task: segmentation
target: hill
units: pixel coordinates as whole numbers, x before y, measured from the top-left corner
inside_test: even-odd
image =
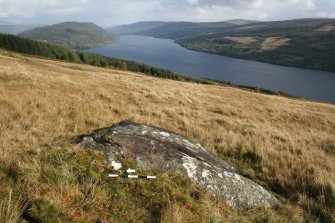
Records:
[[[153,35],[176,36],[175,35],[182,30],[186,32],[183,34],[187,36],[190,34],[187,32],[204,32],[214,28],[218,29],[222,29],[234,27],[240,25],[244,25],[258,22],[256,21],[237,19],[229,20],[221,22],[207,22],[203,23],[183,22],[173,22],[151,21],[147,21],[130,24],[126,25],[122,25],[113,27],[107,29],[108,31],[122,35],[145,34],[148,32],[148,34]]]
[[[289,33],[304,32],[311,31],[315,31],[315,28],[321,27],[325,25],[334,23],[335,19],[314,18],[316,19],[297,19],[281,21],[259,22],[248,24],[242,25],[233,29],[229,30],[224,30],[223,34],[225,32],[229,33],[248,34],[252,33],[260,35],[269,34],[273,35],[276,34],[280,34],[281,32],[285,32],[281,34]]]
[[[0,111],[0,137],[2,141],[0,145],[0,221],[6,222],[7,218],[38,222],[130,222],[307,222],[311,221],[330,222],[334,221],[335,199],[334,187],[335,159],[335,106],[326,104],[266,95],[223,86],[197,84],[157,78],[131,72],[72,63],[36,58],[0,50]],[[73,139],[80,135],[87,134],[95,129],[105,127],[125,119],[161,127],[193,139],[210,149],[221,158],[235,164],[243,176],[250,178],[274,193],[283,203],[281,207],[244,210],[234,210],[216,200],[204,191],[196,188],[190,181],[177,174],[155,173],[160,178],[156,181],[110,180],[107,176],[111,171],[103,165],[102,153],[79,149]]]
[[[154,21],[143,21],[145,22],[140,22],[127,25],[122,25],[113,27],[106,29],[110,32],[115,33],[121,35],[126,35],[137,34],[137,33],[153,29],[158,27],[162,25],[167,23],[168,22]]]
[[[169,38],[186,37],[186,36],[204,33],[211,32],[211,30],[220,29],[224,29],[234,27],[237,25],[232,22],[207,22],[203,23],[185,22],[141,22],[127,25],[113,27],[108,29],[109,31],[118,32],[121,34],[130,34],[149,35],[162,38]]]
[[[174,40],[182,46],[194,50],[245,59],[254,60],[282,65],[321,70],[335,72],[335,33],[335,19],[296,19],[296,20],[264,22],[237,20],[215,23],[189,23],[185,22],[164,24],[158,27],[152,29],[139,32],[136,34],[153,36],[159,38],[169,38]]]
[[[176,22],[174,23],[168,23],[156,28],[138,33],[138,34],[143,35],[148,35],[156,37],[163,38],[177,39],[192,36],[200,35],[204,33],[212,33],[217,31],[215,30],[222,30],[234,27],[236,26],[235,24],[224,22],[201,23],[183,22]]]
[[[236,19],[231,19],[233,20],[227,20],[224,22],[233,24],[238,25],[245,25],[255,23],[259,22],[258,21],[252,20]]]
[[[84,49],[97,47],[116,41],[117,37],[108,32],[102,28],[92,23],[65,22],[49,26],[37,28],[32,30],[23,32],[17,35],[23,37],[41,41],[45,41],[51,43],[63,45],[76,49]]]
[[[254,23],[220,31],[216,33],[209,33],[191,37],[175,39],[178,43],[185,47],[190,49],[245,59],[256,60],[275,64],[313,69],[335,72],[335,19],[306,19],[304,20],[293,20],[287,21]]]

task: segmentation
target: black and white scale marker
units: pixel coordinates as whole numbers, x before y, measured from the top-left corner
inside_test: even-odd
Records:
[[[155,176],[146,176],[134,175],[130,175],[136,172],[136,170],[134,169],[130,169],[130,168],[125,172],[129,175],[125,176],[124,176],[117,174],[109,174],[108,176],[111,178],[123,177],[131,179],[157,179],[157,177]],[[122,164],[121,163],[117,163],[113,161],[112,162],[112,166],[114,169],[115,170],[120,170],[122,168]]]
[[[124,176],[125,178],[134,179],[157,179],[157,177],[155,176],[147,176],[131,175],[126,175],[128,176]],[[124,177],[122,176],[118,174],[110,174],[108,175],[110,178]]]

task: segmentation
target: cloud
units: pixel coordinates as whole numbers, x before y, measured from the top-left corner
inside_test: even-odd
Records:
[[[318,18],[319,17],[322,17],[335,18],[335,12],[329,12],[321,11],[317,13]]]
[[[254,19],[262,20],[285,19],[308,16],[312,16],[317,7],[316,0],[272,0],[270,4],[268,0],[173,0],[169,1],[161,1],[161,12],[164,17],[164,12],[183,12],[181,13],[176,13],[174,18],[181,20],[188,15],[192,15],[192,19],[196,21],[216,21],[235,18]]]
[[[220,21],[228,19],[239,18],[259,20],[276,20],[296,18],[301,17],[334,16],[335,8],[334,0],[271,0],[271,2],[267,0],[28,0],[0,0],[0,18],[6,18],[11,21],[17,21],[33,23],[52,23],[64,21],[91,21],[105,26],[128,23],[144,20],[189,21]]]
[[[38,0],[28,0],[30,1],[22,0],[10,0],[12,1],[4,0],[0,0],[0,16],[3,17],[19,16],[26,17],[32,17],[39,13],[62,14],[70,13],[76,11],[84,10],[86,5],[91,1],[88,0],[74,0],[70,1],[62,0],[44,0],[46,1]]]

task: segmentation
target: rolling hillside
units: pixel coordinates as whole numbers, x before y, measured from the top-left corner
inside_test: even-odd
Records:
[[[76,49],[84,49],[98,47],[107,44],[111,43],[117,40],[117,37],[106,31],[102,28],[92,23],[65,22],[66,23],[61,23],[50,26],[42,27],[38,28],[18,34],[19,36],[31,39],[57,44],[64,45]]]
[[[8,218],[36,222],[223,222],[334,222],[335,198],[334,186],[335,172],[335,106],[331,105],[260,94],[229,87],[182,82],[152,77],[136,73],[92,66],[31,57],[0,50],[0,139],[0,194],[3,198],[0,202],[0,221],[8,222]],[[125,119],[162,127],[189,137],[209,148],[221,158],[235,164],[242,174],[255,181],[274,193],[283,203],[281,207],[244,210],[233,210],[194,186],[190,181],[177,174],[157,173],[159,180],[155,181],[109,180],[107,175],[111,171],[103,165],[102,154],[78,148],[73,141],[77,136],[88,133],[95,129],[105,127]]]

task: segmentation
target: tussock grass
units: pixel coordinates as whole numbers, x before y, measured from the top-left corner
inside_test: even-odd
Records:
[[[335,157],[333,153],[335,141],[335,106],[333,105],[259,94],[229,87],[188,83],[150,77],[144,75],[83,65],[32,58],[0,51],[0,155],[0,196],[3,201],[11,188],[15,196],[30,201],[29,208],[25,208],[23,218],[53,222],[179,222],[333,222],[334,218]],[[158,173],[160,181],[111,180],[106,177],[110,170],[104,168],[102,154],[83,150],[74,145],[74,137],[112,124],[127,119],[169,129],[201,143],[222,158],[235,164],[244,175],[254,180],[275,193],[284,203],[283,207],[251,210],[233,210],[194,187],[191,182],[181,176]],[[14,216],[21,216],[18,210]]]
[[[12,194],[12,190],[9,190],[8,195],[8,197],[0,201],[0,222],[3,223],[14,223],[18,222],[27,204],[20,198],[18,199],[13,198]]]

